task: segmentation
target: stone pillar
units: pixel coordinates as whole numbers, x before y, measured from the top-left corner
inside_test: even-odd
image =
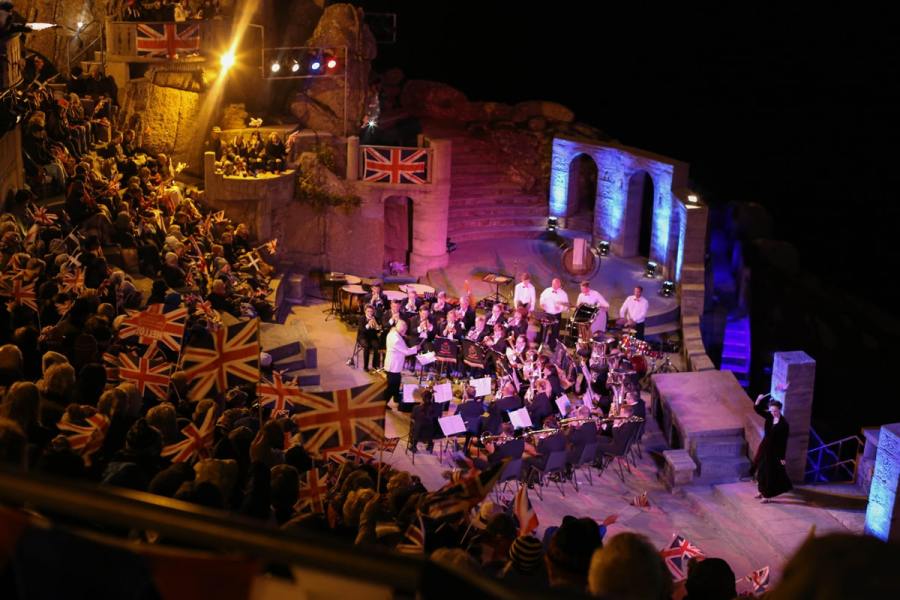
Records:
[[[897,497],[900,486],[900,422],[881,426],[874,472],[870,489],[865,521],[865,533],[885,541],[900,542],[900,504]]]
[[[693,272],[696,276],[687,280],[681,281],[680,291],[681,297],[681,316],[697,316],[703,314],[705,297],[705,282],[702,277],[705,267],[705,252],[708,211],[706,206],[695,204],[685,204],[679,200],[680,204],[685,207],[682,216],[684,220],[684,233],[682,241],[682,272]]]
[[[413,193],[413,240],[409,268],[410,273],[416,276],[424,276],[429,269],[445,267],[448,263],[449,256],[446,247],[446,243],[448,224],[452,150],[452,142],[448,140],[431,140],[432,156],[431,190],[426,193]]]
[[[815,360],[802,351],[775,352],[770,394],[772,398],[782,402],[784,413],[790,426],[790,436],[788,441],[786,457],[786,470],[793,482],[802,482],[804,478],[808,446],[815,378]]]
[[[569,165],[572,153],[571,147],[573,142],[556,138],[553,142],[551,163],[550,186],[549,216],[565,217],[568,199]]]
[[[359,136],[351,136],[347,138],[347,168],[346,181],[355,181],[359,179],[359,153],[360,151]]]

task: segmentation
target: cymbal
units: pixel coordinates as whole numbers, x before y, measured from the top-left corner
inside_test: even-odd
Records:
[[[483,282],[502,285],[508,283],[512,281],[512,277],[506,275],[493,273],[487,273],[482,279]]]

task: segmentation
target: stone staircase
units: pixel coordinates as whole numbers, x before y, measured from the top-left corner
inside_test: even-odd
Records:
[[[446,124],[426,124],[424,133],[431,138],[450,139],[453,145],[451,189],[448,230],[448,237],[455,242],[504,238],[537,238],[547,230],[548,203],[546,197],[522,192],[521,187],[510,179],[497,151],[487,142],[468,135],[462,129]]]
[[[296,380],[301,387],[308,386],[318,386],[320,382],[320,375],[317,370],[317,349],[313,346],[302,322],[294,320],[289,325],[276,323],[263,323],[261,331],[261,348],[272,357],[274,370],[279,371]]]
[[[745,388],[749,387],[751,355],[751,337],[749,316],[740,316],[730,315],[726,321],[720,370],[729,370],[733,372],[741,386]]]
[[[703,436],[692,437],[688,442],[688,449],[697,466],[697,471],[693,481],[694,484],[711,484],[733,482],[749,474],[750,462],[747,456],[747,443],[742,434],[731,435]]]

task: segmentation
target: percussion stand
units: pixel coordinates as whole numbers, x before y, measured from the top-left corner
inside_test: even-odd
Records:
[[[352,368],[357,368],[358,359],[359,353],[364,349],[358,340],[355,343],[354,348],[350,356],[346,361],[346,365]]]

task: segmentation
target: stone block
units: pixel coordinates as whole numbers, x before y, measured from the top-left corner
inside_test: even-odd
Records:
[[[900,484],[900,422],[881,427],[874,470],[871,483],[865,523],[865,532],[885,541],[900,541],[900,504],[897,497]]]
[[[691,369],[694,371],[699,371],[714,370],[716,369],[715,365],[712,361],[708,356],[706,354],[691,359]]]
[[[696,464],[688,451],[684,449],[668,450],[663,451],[664,461],[662,476],[663,481],[670,491],[676,487],[690,484],[693,480],[697,468]]]
[[[747,443],[743,438],[735,436],[727,437],[700,437],[692,438],[689,443],[691,455],[701,463],[705,457],[737,457],[746,456]]]

